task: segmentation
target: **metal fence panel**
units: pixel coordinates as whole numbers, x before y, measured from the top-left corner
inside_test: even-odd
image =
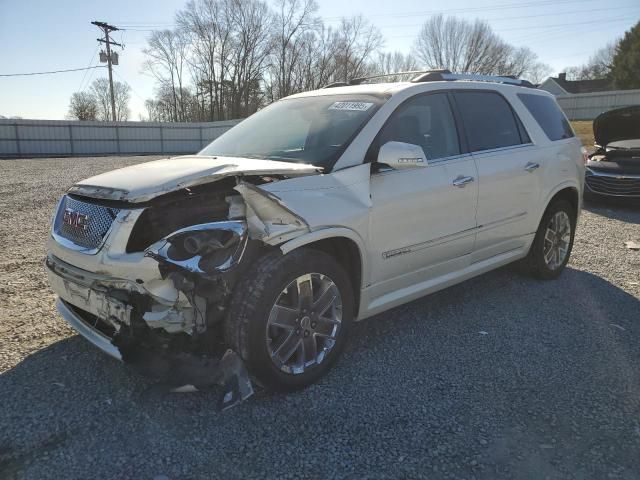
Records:
[[[192,154],[197,152],[204,146],[241,121],[238,120],[202,123],[119,122],[23,120],[17,119],[0,119],[0,157],[75,156],[134,154]]]
[[[612,109],[635,105],[640,105],[640,90],[622,90],[618,91],[600,92],[593,93],[564,95],[560,95],[556,97],[558,102],[570,120],[592,120],[602,113]]]

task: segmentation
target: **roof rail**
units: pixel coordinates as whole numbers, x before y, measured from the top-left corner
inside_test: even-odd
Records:
[[[451,73],[447,70],[414,70],[410,71],[405,71],[361,77],[350,79],[349,81],[345,82],[340,81],[331,83],[321,88],[332,88],[344,86],[359,85],[363,83],[368,80],[389,77],[393,77],[403,75],[411,75],[435,73]]]
[[[519,79],[513,76],[501,76],[474,74],[458,74],[452,73],[447,70],[437,72],[429,72],[416,77],[410,81],[416,83],[435,81],[479,81],[508,84],[532,88],[536,88],[533,84],[526,80]]]
[[[346,82],[333,82],[322,87],[322,89],[332,88],[345,86],[349,86],[350,84]]]
[[[334,82],[321,88],[330,88],[355,85],[359,85],[368,80],[389,77],[393,77],[403,75],[419,75],[410,80],[413,83],[418,83],[436,81],[479,81],[508,84],[532,88],[536,86],[526,80],[519,79],[514,76],[501,76],[474,74],[457,74],[445,69],[438,70],[406,71],[355,78],[345,82]]]

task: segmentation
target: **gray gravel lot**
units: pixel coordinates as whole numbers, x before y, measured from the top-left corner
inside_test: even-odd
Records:
[[[502,269],[390,311],[356,326],[352,340],[337,367],[319,384],[297,394],[259,396],[223,414],[215,410],[219,391],[172,395],[99,352],[75,334],[56,314],[42,263],[50,218],[58,197],[77,179],[150,158],[91,158],[0,161],[0,471],[0,478],[183,478],[437,478],[486,479],[507,478],[640,479],[640,252],[625,249],[625,240],[640,240],[640,207],[588,206],[581,219],[571,263],[559,280],[542,283],[518,275],[512,268]]]

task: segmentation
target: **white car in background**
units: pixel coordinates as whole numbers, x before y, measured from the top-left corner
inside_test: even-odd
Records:
[[[47,260],[50,283],[59,297],[57,308],[72,326],[102,350],[126,362],[151,365],[156,371],[184,374],[186,384],[208,376],[227,383],[226,405],[251,395],[251,379],[270,389],[289,390],[307,386],[326,373],[342,351],[352,323],[512,262],[521,261],[536,279],[557,278],[570,258],[585,173],[581,145],[552,96],[517,79],[450,74],[446,71],[423,72],[410,82],[368,83],[366,78],[288,97],[259,111],[211,143],[199,154],[144,163],[99,175],[73,185],[61,200],[53,221]]]

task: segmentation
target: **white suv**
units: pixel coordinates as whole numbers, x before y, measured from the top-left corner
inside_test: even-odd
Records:
[[[244,364],[253,380],[271,389],[289,390],[306,386],[324,375],[340,354],[352,323],[519,259],[537,279],[557,278],[570,257],[585,173],[581,145],[552,96],[511,78],[456,75],[441,71],[424,73],[410,82],[366,84],[361,80],[291,96],[268,106],[219,137],[197,155],[148,162],[92,177],[72,186],[61,201],[53,221],[47,261],[50,283],[59,297],[58,310],[86,338],[112,356],[174,374],[221,375],[242,398],[249,393]],[[207,361],[197,367],[188,358]]]

